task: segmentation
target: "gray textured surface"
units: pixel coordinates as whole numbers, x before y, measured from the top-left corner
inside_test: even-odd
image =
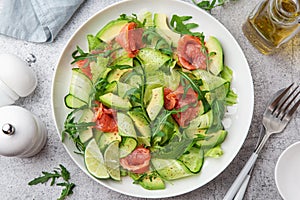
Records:
[[[38,59],[33,69],[37,75],[39,83],[37,89],[29,96],[19,100],[16,104],[23,106],[31,111],[40,118],[47,126],[49,138],[45,148],[36,156],[29,159],[24,159],[0,157],[0,192],[2,200],[19,199],[56,199],[60,193],[60,188],[46,185],[39,185],[31,187],[27,185],[28,181],[37,176],[43,171],[51,170],[60,163],[64,164],[71,172],[72,180],[78,186],[74,189],[74,193],[69,199],[119,199],[130,200],[137,199],[109,190],[92,180],[78,168],[68,155],[58,137],[51,114],[51,83],[57,59],[67,41],[77,28],[91,16],[99,10],[117,1],[107,0],[90,0],[84,3],[51,44],[35,44],[17,40],[0,35],[0,53],[9,52],[25,58],[28,53],[33,53]],[[235,159],[221,174],[208,184],[190,193],[169,199],[221,199],[249,157],[256,144],[262,113],[269,98],[275,91],[286,86],[292,82],[300,82],[300,39],[299,35],[286,46],[272,56],[264,56],[251,46],[242,33],[241,27],[248,14],[259,0],[240,0],[228,2],[225,6],[214,9],[212,13],[234,36],[243,50],[249,63],[254,82],[255,98],[254,115],[248,136],[243,146]],[[300,112],[298,112],[285,131],[285,133],[272,136],[259,156],[245,199],[254,199],[258,200],[271,199],[276,200],[281,198],[276,188],[274,177],[274,170],[277,159],[284,149],[293,143],[300,140]]]

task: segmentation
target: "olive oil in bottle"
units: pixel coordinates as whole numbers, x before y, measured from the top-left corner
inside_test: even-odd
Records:
[[[285,43],[295,35],[300,29],[300,0],[265,0],[258,4],[249,16],[247,20],[242,27],[244,34],[253,45],[255,47],[263,54],[270,54],[274,50],[280,46]]]

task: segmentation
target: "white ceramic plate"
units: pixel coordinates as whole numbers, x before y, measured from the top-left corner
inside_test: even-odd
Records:
[[[76,44],[86,50],[87,46],[86,34],[96,34],[101,27],[111,20],[119,17],[119,15],[125,13],[129,15],[133,13],[138,14],[144,11],[150,11],[158,13],[165,13],[170,17],[174,14],[182,16],[187,15],[193,17],[191,21],[199,24],[199,28],[194,31],[204,32],[206,36],[213,35],[217,37],[223,45],[225,60],[225,64],[229,66],[233,69],[234,75],[232,85],[239,97],[239,102],[236,107],[236,112],[227,118],[232,122],[230,127],[228,128],[229,134],[222,146],[224,150],[224,155],[218,159],[206,159],[201,173],[195,176],[173,181],[173,184],[168,184],[165,190],[152,191],[143,189],[141,186],[132,184],[132,179],[126,177],[119,182],[108,180],[98,180],[91,176],[85,168],[82,156],[78,155],[74,153],[75,147],[71,141],[67,140],[64,143],[65,148],[77,165],[93,179],[99,183],[111,189],[127,195],[138,197],[157,198],[170,197],[186,193],[196,189],[204,185],[212,180],[217,176],[227,167],[237,154],[241,147],[247,135],[252,117],[253,107],[253,85],[249,67],[245,57],[239,45],[227,29],[213,17],[206,12],[189,3],[176,0],[128,0],[113,5],[97,13],[78,29],[68,42],[59,59],[53,81],[52,95],[53,111],[58,133],[61,133],[64,121],[69,110],[64,106],[64,97],[68,92],[71,75],[71,70],[70,63],[72,59],[71,54],[76,48]]]
[[[300,142],[296,142],[287,148],[280,156],[277,162],[275,169],[275,179],[278,190],[281,196],[286,200],[299,200],[300,194],[299,186],[300,184]]]

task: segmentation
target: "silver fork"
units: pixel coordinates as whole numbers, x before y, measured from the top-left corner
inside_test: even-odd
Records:
[[[232,185],[227,192],[223,200],[231,200],[233,199],[243,183],[246,177],[249,176],[249,172],[253,167],[257,159],[258,155],[268,139],[272,134],[282,132],[292,118],[293,115],[299,106],[300,104],[300,99],[297,99],[300,93],[300,91],[296,92],[299,86],[292,90],[294,83],[285,89],[278,91],[273,99],[269,105],[264,112],[263,117],[262,123],[265,129],[265,134],[245,165],[237,177]]]

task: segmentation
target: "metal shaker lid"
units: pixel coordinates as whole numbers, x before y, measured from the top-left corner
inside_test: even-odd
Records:
[[[22,154],[28,150],[28,149],[32,148],[39,139],[40,135],[38,134],[38,130],[37,123],[31,112],[21,107],[17,106],[5,106],[0,108],[0,155],[7,156],[17,156]]]

